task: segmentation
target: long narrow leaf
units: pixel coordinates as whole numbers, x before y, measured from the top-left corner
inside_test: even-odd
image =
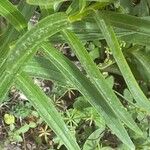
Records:
[[[4,62],[6,57],[10,50],[10,45],[13,41],[17,39],[20,34],[22,34],[22,32],[17,32],[19,31],[15,30],[13,26],[9,25],[5,33],[0,39],[0,68]],[[29,5],[24,2],[21,1],[18,5],[18,10],[20,10],[20,11],[26,19],[28,22],[29,20],[33,14],[33,13],[35,9],[35,7]]]
[[[103,133],[104,129],[102,128],[96,130],[88,137],[83,146],[83,150],[93,150],[91,149],[95,150],[98,150],[98,147],[97,147],[99,143],[100,139],[103,135]]]
[[[6,60],[1,68],[0,73],[0,87],[4,87],[2,88],[0,88],[0,102],[3,100],[7,92],[15,79],[15,77],[19,71],[21,71],[23,64],[26,62],[33,56],[37,49],[40,45],[42,41],[58,32],[63,28],[67,26],[68,22],[68,20],[67,16],[63,13],[56,13],[45,18],[41,21],[33,28],[21,37],[16,44],[12,50],[9,56]]]
[[[27,2],[28,3],[32,5],[46,6],[50,5],[54,5],[55,3],[67,1],[68,0],[44,0],[44,3],[43,0],[26,0]]]
[[[127,133],[122,124],[115,114],[111,107],[108,105],[94,85],[76,68],[78,67],[76,67],[66,58],[64,56],[57,52],[57,50],[50,45],[44,44],[43,43],[42,47],[45,51],[46,52],[48,57],[53,64],[57,67],[68,80],[71,83],[76,87],[85,98],[97,111],[101,116],[102,114],[104,118],[106,122],[106,123],[111,130],[118,136],[121,141],[127,145],[130,145],[130,149],[134,149],[134,145],[130,139]]]
[[[106,81],[103,76],[100,72],[98,68],[94,62],[91,58],[86,50],[83,45],[77,37],[77,36],[68,30],[63,30],[63,32],[64,36],[70,45],[83,66],[84,66],[85,69],[87,73],[91,80],[97,88],[104,98],[104,100],[113,110],[118,118],[124,122],[127,126],[133,130],[138,133],[141,133],[140,130],[133,120],[129,114],[125,109],[118,98],[117,97],[114,93],[113,91]],[[117,106],[117,110],[116,108]]]
[[[41,57],[35,57],[33,58],[25,65],[24,70],[27,74],[31,76],[40,78],[54,81],[58,83],[59,83],[59,85],[67,86],[65,85],[73,87],[66,79],[62,74],[48,59]]]
[[[68,149],[69,150],[80,150],[80,149],[74,138],[62,119],[62,118],[54,106],[53,101],[48,98],[38,86],[34,84],[32,80],[24,73],[20,73],[22,74],[17,77],[17,81],[16,81],[18,85],[20,90],[22,90],[33,106],[38,112],[40,115],[53,130],[56,134],[63,142]]]
[[[95,13],[95,19],[106,40],[108,45],[111,50],[116,61],[123,76],[126,82],[128,87],[137,103],[137,105],[143,109],[148,112],[150,112],[150,103],[140,88],[133,75],[125,59],[121,50],[117,39],[113,30],[113,29],[108,22],[106,24],[106,21],[97,13]]]
[[[40,6],[45,6],[45,5],[52,5],[58,2],[72,1],[71,0],[44,0],[44,3],[43,0],[26,0],[28,4],[28,3],[32,5],[40,5]],[[86,2],[86,1],[95,1],[95,2],[113,2],[114,0],[82,0],[82,1],[85,1]],[[81,1],[81,0],[80,1]],[[81,5],[81,4],[80,5]]]
[[[15,28],[19,31],[25,29],[27,27],[27,23],[25,19],[22,14],[18,11],[16,7],[7,0],[1,0],[0,3],[0,15],[1,15],[7,19],[8,19],[8,20],[14,27]]]
[[[82,12],[82,11],[86,6],[86,0],[79,0],[79,11]]]
[[[141,34],[135,33],[133,34],[127,35],[120,37],[120,39],[126,42],[133,43],[141,45],[150,46],[150,35]]]
[[[142,67],[146,72],[147,77],[150,82],[150,54],[148,54],[148,55],[141,50],[136,51],[135,49],[135,51],[131,51],[131,55],[132,54],[135,59],[136,57],[136,59]]]
[[[138,32],[148,34],[149,36],[150,32],[150,21],[148,20],[147,20],[133,16],[125,14],[122,14],[110,11],[101,11],[100,13],[102,14],[100,15],[106,18],[106,20],[110,20],[108,21],[113,25],[117,27],[123,28],[131,30]]]

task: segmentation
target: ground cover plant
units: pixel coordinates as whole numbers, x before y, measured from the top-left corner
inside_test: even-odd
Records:
[[[1,118],[0,125],[0,149],[56,149],[81,150],[117,149],[119,150],[150,149],[150,120],[149,116],[150,110],[150,33],[150,0],[144,0],[54,0],[0,0],[0,7],[1,22],[0,39],[0,114]]]

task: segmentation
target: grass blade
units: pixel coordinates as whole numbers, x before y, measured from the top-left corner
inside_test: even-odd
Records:
[[[131,117],[129,113],[127,112],[123,106],[120,101],[114,93],[112,89],[104,78],[102,74],[100,72],[98,68],[88,53],[83,45],[74,33],[73,33],[68,30],[63,30],[63,35],[70,45],[72,49],[80,61],[80,63],[84,66],[85,70],[90,78],[92,82],[97,88],[104,98],[104,100],[113,110],[118,118],[124,122],[127,126],[136,132],[141,134],[141,132],[140,130],[134,121]],[[117,106],[117,110],[116,108]]]
[[[95,13],[95,19],[106,40],[109,47],[112,52],[113,55],[120,70],[126,82],[128,87],[137,103],[137,105],[143,109],[148,112],[150,112],[150,103],[146,97],[143,92],[140,88],[129,67],[125,59],[121,50],[117,39],[113,30],[113,29],[108,22],[106,23],[102,17],[97,13]]]
[[[58,85],[67,86],[65,85],[73,87],[66,79],[62,74],[48,59],[41,57],[35,57],[32,59],[25,65],[24,70],[27,74],[31,76],[40,78],[48,80],[51,80],[56,82],[60,84]]]
[[[45,51],[47,55],[50,60],[62,73],[68,80],[69,81],[77,88],[84,97],[97,111],[101,116],[102,114],[104,118],[106,122],[106,123],[111,130],[118,136],[121,141],[127,145],[130,145],[131,150],[133,148],[134,150],[134,145],[130,139],[127,133],[119,119],[117,117],[112,109],[106,102],[96,88],[80,71],[66,58],[62,55],[54,48],[51,45],[43,44],[42,47]]]
[[[19,89],[21,89],[29,100],[30,102],[33,106],[38,112],[47,124],[51,127],[58,137],[62,140],[66,147],[70,150],[80,150],[80,149],[74,138],[62,119],[62,118],[54,106],[53,101],[48,98],[38,86],[34,84],[32,80],[24,73],[20,73],[22,74],[17,77],[17,84],[19,87]]]
[[[58,32],[68,25],[68,20],[67,16],[63,13],[56,13],[45,18],[41,21],[33,28],[21,37],[17,42],[13,49],[12,49],[10,54],[8,58],[5,58],[6,60],[1,68],[0,73],[0,87],[4,87],[2,88],[0,88],[0,102],[2,101],[10,87],[15,79],[15,77],[21,70],[24,63],[26,62],[33,56],[37,49],[37,47],[39,47],[42,41]]]
[[[150,36],[148,35],[141,34],[135,33],[133,34],[132,34],[120,37],[120,39],[127,42],[132,43],[138,44],[146,46],[150,46]]]
[[[125,14],[122,14],[110,11],[101,11],[100,14],[101,12],[101,16],[105,17],[106,19],[107,20],[114,26],[121,28],[123,28],[131,30],[142,33],[149,35],[150,33],[150,21],[148,20],[143,19],[133,16]]]
[[[27,3],[31,5],[37,5],[42,6],[46,6],[51,5],[49,6],[56,4],[54,3],[63,2],[67,0],[45,0],[43,3],[43,0],[26,0]]]
[[[81,13],[86,6],[86,0],[79,0],[79,10]]]
[[[22,35],[22,32],[18,32],[13,26],[9,25],[5,33],[1,38],[0,36],[0,57],[1,55],[0,60],[0,68],[4,62],[6,57],[10,50],[10,46],[13,41],[17,40],[18,37],[21,33]],[[18,5],[18,8],[23,15],[26,19],[28,22],[29,20],[33,14],[33,13],[35,9],[35,7],[29,5],[24,2],[21,1]]]
[[[91,149],[96,150],[98,150],[98,147],[97,147],[99,143],[100,139],[103,135],[103,133],[104,129],[102,128],[100,128],[96,130],[88,137],[83,146],[83,150],[93,150]]]
[[[7,19],[8,19],[9,22],[13,25],[15,29],[19,31],[25,29],[27,27],[27,23],[25,19],[18,9],[12,4],[7,0],[1,0],[0,3],[0,14]]]
[[[130,51],[130,52],[135,59],[136,57],[136,59],[142,67],[146,72],[146,74],[149,82],[150,80],[150,66],[149,68],[150,64],[150,54],[148,54],[144,53],[142,50],[132,50],[134,51]]]

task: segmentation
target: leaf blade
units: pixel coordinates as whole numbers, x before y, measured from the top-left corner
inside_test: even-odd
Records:
[[[107,82],[102,75],[94,62],[91,58],[83,45],[77,37],[77,36],[68,30],[63,30],[63,34],[66,40],[70,45],[73,51],[76,55],[80,61],[92,82],[97,88],[104,98],[104,99],[113,110],[118,118],[124,122],[127,126],[136,132],[140,134],[142,133],[134,121],[131,117],[129,113],[127,112],[123,106],[120,101],[114,93],[110,86],[109,86]],[[116,108],[117,106],[117,110]]]
[[[148,20],[147,20],[133,16],[125,14],[122,14],[110,11],[101,11],[101,16],[104,17],[105,17],[105,19],[109,21],[112,25],[120,28],[123,28],[131,30],[142,33],[149,35],[150,33],[150,21]]]
[[[21,37],[17,42],[15,46],[11,51],[8,57],[4,59],[6,60],[5,61],[2,66],[0,72],[0,87],[4,87],[2,88],[0,88],[0,102],[3,100],[7,92],[15,79],[15,77],[21,70],[24,63],[26,62],[33,56],[37,49],[37,47],[39,47],[42,41],[58,32],[68,25],[68,20],[67,16],[63,13],[55,13],[45,18],[40,22],[33,28]]]
[[[145,53],[141,50],[132,50],[134,51],[130,51],[130,52],[132,55],[139,63],[146,72],[147,78],[149,82],[150,80],[150,66],[149,68],[150,64],[150,60],[149,57],[150,59],[150,54]]]
[[[62,73],[75,87],[75,88],[79,90],[80,92],[91,105],[97,110],[98,114],[103,115],[103,116],[105,119],[106,123],[108,126],[125,144],[130,145],[130,147],[134,149],[134,145],[128,135],[122,124],[119,119],[118,119],[114,113],[114,112],[110,107],[104,100],[103,102],[103,98],[96,88],[81,72],[66,58],[64,56],[57,52],[58,51],[54,48],[49,44],[49,45],[45,43],[45,44],[42,45],[42,47],[46,53],[51,62],[59,69]]]
[[[113,30],[113,29],[108,22],[106,23],[104,18],[97,13],[95,13],[95,19],[100,29],[105,37],[106,40],[109,47],[112,52],[115,59],[120,70],[121,71],[124,78],[126,82],[128,87],[136,101],[137,101],[137,105],[142,108],[148,112],[150,112],[150,103],[140,88],[133,75],[125,59],[121,50],[117,39]]]
[[[24,72],[25,72],[29,75],[33,77],[36,77],[48,80],[51,80],[56,82],[60,84],[58,85],[67,86],[65,85],[70,86],[71,86],[71,85],[62,74],[47,58],[39,57],[35,57],[33,58],[26,64],[24,68]]]
[[[0,1],[0,14],[4,17],[9,20],[9,21],[14,27],[15,28],[19,31],[23,30],[27,27],[27,23],[25,19],[18,9],[12,4],[7,0],[4,0]]]
[[[38,86],[34,84],[32,80],[24,73],[22,73],[17,77],[17,81],[16,82],[19,88],[20,89],[24,92],[26,96],[29,100],[31,104],[35,107],[38,112],[46,122],[53,130],[56,134],[56,135],[60,137],[63,142],[68,149],[76,150],[80,150],[80,149],[74,138],[72,136],[69,130],[62,119],[62,118],[54,106],[52,100],[48,99],[48,98]]]

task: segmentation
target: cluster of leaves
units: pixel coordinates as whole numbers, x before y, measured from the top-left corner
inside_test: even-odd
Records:
[[[104,145],[109,145],[102,140],[100,143],[100,139],[105,139],[104,131],[111,131],[110,135],[115,134],[118,138],[115,146],[119,149],[125,149],[146,148],[149,144],[149,122],[150,102],[148,98],[149,94],[150,68],[149,69],[150,59],[149,51],[150,45],[149,41],[150,37],[150,23],[149,16],[150,4],[149,0],[139,2],[126,0],[75,0],[71,1],[61,0],[47,0],[43,2],[43,0],[20,0],[16,8],[9,0],[4,0],[0,2],[0,11],[2,22],[0,41],[0,103],[7,99],[7,95],[11,87],[14,85],[25,94],[30,103],[36,110],[40,116],[58,137],[56,141],[60,141],[67,149],[71,150],[90,149],[100,149]],[[75,100],[75,102],[68,107],[64,108],[63,114],[61,108],[56,108],[59,104],[54,95],[45,94],[39,86],[34,83],[32,77],[54,81],[61,86],[65,86],[69,91],[74,89],[80,93]],[[74,56],[74,59],[80,62],[79,66],[75,65],[70,56],[64,55],[54,46],[59,43],[67,43]],[[116,75],[122,78],[121,88],[115,88],[114,78],[117,79]],[[27,124],[24,131],[14,131],[18,134],[25,132],[31,128],[36,127],[32,124]],[[88,125],[94,127],[94,132],[85,130]],[[39,13],[34,23],[30,21],[35,17],[35,12]],[[49,135],[49,133],[45,133],[46,127],[42,131],[41,136]],[[11,117],[6,114],[4,122],[8,123],[7,118]],[[61,96],[58,92],[56,96]],[[82,132],[87,132],[87,134],[82,134]],[[86,125],[87,120],[89,124]]]

